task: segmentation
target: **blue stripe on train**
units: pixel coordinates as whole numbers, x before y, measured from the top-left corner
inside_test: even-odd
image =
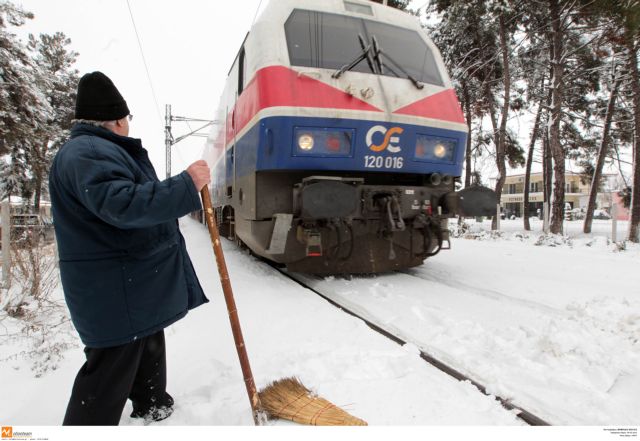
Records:
[[[307,117],[270,117],[263,119],[237,140],[235,151],[228,149],[225,160],[218,163],[214,172],[216,184],[222,185],[221,172],[225,175],[225,185],[232,185],[235,161],[235,173],[237,178],[262,170],[332,170],[429,174],[435,172],[460,177],[465,153],[466,133],[424,126],[348,119]],[[314,129],[334,128],[347,130],[354,134],[350,153],[339,157],[321,156],[303,156],[296,151],[297,143],[295,136],[296,128]],[[452,162],[428,162],[416,159],[415,154],[417,135],[428,135],[446,138],[458,142]],[[384,126],[387,130],[397,126],[404,131],[398,135],[401,151],[396,153],[389,152],[387,148],[380,152],[374,152],[367,146],[366,139],[367,133],[373,126]],[[382,144],[385,134],[379,130],[373,137],[373,144]],[[378,155],[384,159],[376,161]]]

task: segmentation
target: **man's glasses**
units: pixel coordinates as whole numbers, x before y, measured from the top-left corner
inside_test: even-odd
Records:
[[[133,116],[134,115],[130,114],[127,116],[128,120],[128,121],[132,121],[133,117]]]

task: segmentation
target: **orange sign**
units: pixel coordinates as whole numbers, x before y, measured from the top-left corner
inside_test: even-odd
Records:
[[[3,439],[12,438],[13,436],[12,426],[2,426],[2,437]]]

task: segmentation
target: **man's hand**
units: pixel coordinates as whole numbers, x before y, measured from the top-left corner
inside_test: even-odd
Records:
[[[211,182],[210,174],[210,169],[207,164],[205,160],[198,160],[189,166],[186,170],[192,179],[195,186],[198,191],[201,191],[203,187]]]

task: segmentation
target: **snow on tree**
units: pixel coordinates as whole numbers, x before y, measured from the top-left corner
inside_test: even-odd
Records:
[[[34,191],[34,210],[38,212],[42,193],[47,187],[46,182],[51,162],[58,149],[68,137],[72,119],[74,115],[76,88],[78,81],[78,71],[73,67],[78,54],[66,48],[72,43],[63,33],[59,32],[52,35],[41,34],[38,39],[30,34],[28,45],[29,49],[34,53],[34,60],[39,67],[42,74],[40,81],[40,86],[44,92],[52,109],[51,117],[46,121],[46,130],[38,132],[36,142],[32,145],[30,167],[32,179],[31,186]]]
[[[68,134],[73,111],[78,73],[73,67],[78,54],[67,49],[71,41],[63,34],[41,35],[37,38],[31,35],[26,45],[9,31],[10,27],[23,26],[34,15],[9,2],[0,0],[0,170],[0,199],[10,195],[21,195],[26,201],[34,197],[34,209],[38,211],[42,192],[46,188],[47,172],[54,154]]]
[[[494,146],[495,160],[498,171],[495,190],[499,199],[506,176],[506,163],[515,164],[524,163],[521,149],[515,137],[508,130],[507,123],[511,109],[513,81],[511,67],[513,37],[517,27],[517,16],[506,1],[498,0],[487,0],[472,2],[461,0],[438,0],[432,4],[430,10],[442,14],[442,20],[434,29],[434,37],[450,69],[459,93],[463,100],[463,107],[468,118],[472,114],[468,106],[472,95],[482,104],[475,114],[481,118],[488,116],[493,130],[491,136]],[[470,85],[476,89],[475,93],[471,94],[469,90]],[[494,217],[493,227],[495,230],[497,221]],[[470,158],[466,162],[469,169]]]
[[[637,113],[627,110],[638,108],[633,104],[636,95],[640,103],[640,83],[637,79],[638,15],[639,3],[631,1],[610,3],[605,0],[588,0],[569,2],[558,0],[513,3],[503,0],[433,0],[428,10],[439,20],[429,28],[450,72],[464,111],[470,131],[466,165],[467,185],[472,174],[471,159],[486,150],[495,160],[497,171],[496,191],[500,197],[507,163],[512,167],[525,164],[522,151],[510,126],[511,121],[523,114],[531,114],[533,122],[526,161],[525,182],[525,226],[528,230],[528,191],[532,162],[543,162],[545,201],[552,202],[551,232],[562,233],[564,219],[565,161],[581,166],[588,180],[601,166],[597,159],[600,151],[609,157],[638,140],[634,126]],[[483,121],[488,116],[492,131],[488,134],[483,133]],[[536,145],[542,143],[542,154],[536,152]],[[620,75],[621,66],[630,74]],[[638,197],[638,217],[640,221],[640,197]],[[607,112],[609,102],[613,107],[611,112]],[[611,38],[617,33],[625,36]]]
[[[22,26],[27,19],[33,18],[32,14],[4,0],[0,4],[0,154],[4,163],[4,172],[0,177],[0,188],[3,192],[0,198],[4,198],[9,194],[18,194],[27,198],[32,192],[29,185],[29,174],[28,169],[29,151],[34,141],[36,132],[45,129],[47,119],[51,117],[52,109],[39,85],[40,69],[32,59],[26,46],[13,34],[8,31],[8,26]]]

